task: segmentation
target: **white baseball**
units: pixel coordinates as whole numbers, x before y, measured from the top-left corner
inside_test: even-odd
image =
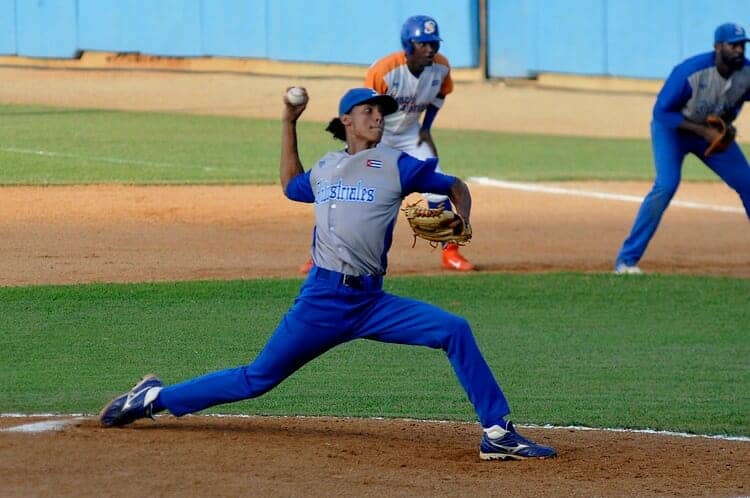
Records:
[[[303,104],[305,101],[305,94],[304,90],[298,87],[291,87],[286,93],[286,99],[290,104],[295,106]]]

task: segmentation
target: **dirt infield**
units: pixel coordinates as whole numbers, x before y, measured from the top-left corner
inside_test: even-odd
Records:
[[[84,187],[7,187],[2,189],[3,205],[0,220],[4,258],[0,258],[0,285],[26,285],[38,283],[121,282],[173,280],[222,279],[294,276],[307,257],[310,232],[297,227],[312,227],[312,214],[308,206],[284,200],[280,186],[171,187],[88,186]],[[499,189],[471,184],[475,204],[472,220],[476,236],[464,252],[484,271],[610,271],[614,257],[639,205],[632,203]],[[641,266],[647,271],[750,277],[750,234],[744,214],[673,207],[669,211]],[[389,266],[389,274],[440,272],[439,254],[423,242],[411,249],[412,238],[406,223],[398,223]],[[740,207],[739,200],[721,183],[684,184],[676,199]],[[619,184],[567,184],[566,188],[633,194],[647,190],[646,183]]]
[[[203,417],[158,417],[157,422],[141,421],[126,429],[101,429],[91,420],[83,420],[63,431],[37,434],[0,432],[0,471],[2,496],[267,496],[499,496],[548,497],[603,496],[642,497],[671,496],[735,496],[749,493],[750,443],[628,433],[526,428],[523,432],[543,443],[554,444],[560,452],[558,459],[514,462],[481,462],[478,457],[478,432],[473,425],[386,420],[312,419],[259,417],[222,419]],[[0,427],[37,421],[0,419]]]
[[[525,496],[729,496],[750,495],[750,442],[565,429],[527,429],[530,436],[558,447],[561,457],[550,461],[480,463],[477,457],[478,428],[472,425],[381,420],[266,418],[161,417],[120,430],[101,430],[88,418],[55,433],[0,432],[0,496],[131,496],[147,492],[155,496],[331,496],[491,496],[509,494]],[[17,285],[275,277],[294,276],[307,255],[310,231],[291,228],[290,219],[312,228],[312,214],[306,206],[284,201],[279,187],[138,187],[101,185],[80,187],[8,187],[0,189],[0,285]],[[271,117],[278,116],[280,95],[289,84],[307,85],[314,98],[307,117],[326,120],[342,90],[359,83],[351,80],[316,79],[130,71],[74,71],[1,68],[0,102]],[[470,183],[475,201],[473,221],[476,238],[464,252],[484,271],[607,271],[639,205],[633,202],[503,189]],[[513,131],[644,137],[653,96],[541,90],[532,86],[468,83],[459,85],[440,116],[438,126]],[[641,265],[646,271],[750,278],[750,232],[745,214],[672,206]],[[405,223],[397,224],[389,274],[439,273],[439,255],[423,244],[413,249]],[[739,210],[739,198],[723,184],[685,183],[675,199]],[[643,196],[647,182],[565,184],[568,189]],[[39,420],[0,418],[0,428]]]

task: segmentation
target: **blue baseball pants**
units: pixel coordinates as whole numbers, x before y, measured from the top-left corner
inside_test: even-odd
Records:
[[[679,186],[684,158],[689,153],[694,154],[720,177],[724,182],[738,193],[750,220],[750,165],[736,142],[723,152],[713,154],[707,158],[703,154],[708,145],[704,139],[694,134],[664,127],[652,121],[651,126],[652,144],[656,176],[652,189],[645,198],[637,214],[634,224],[617,257],[617,262],[635,265],[642,257],[661,220],[663,214]]]
[[[250,365],[218,371],[163,388],[159,396],[159,403],[177,416],[195,412],[211,406],[257,397],[271,390],[303,365],[337,345],[356,339],[369,339],[383,342],[439,348],[445,352],[483,427],[499,424],[510,409],[504,396],[476,343],[468,322],[463,318],[426,303],[389,294],[382,290],[382,277],[355,277],[350,282],[341,274],[313,266],[293,305],[283,317],[262,351]]]

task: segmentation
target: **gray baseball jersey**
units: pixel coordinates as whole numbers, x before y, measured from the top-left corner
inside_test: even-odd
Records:
[[[675,128],[686,118],[699,123],[703,123],[709,114],[721,115],[731,121],[735,119],[746,100],[750,99],[750,65],[746,59],[744,68],[734,72],[728,79],[723,78],[715,68],[715,52],[707,52],[690,58],[677,65],[667,79],[658,96],[654,108],[653,116],[655,121],[668,127]]]
[[[435,172],[436,159],[421,161],[383,144],[352,155],[344,151],[331,152],[322,157],[310,171],[293,179],[287,187],[286,195],[291,199],[306,202],[314,202],[316,226],[312,253],[315,266],[351,275],[380,275],[385,273],[387,265],[387,253],[391,246],[393,230],[402,199],[410,193],[426,190],[447,195],[456,178]]]

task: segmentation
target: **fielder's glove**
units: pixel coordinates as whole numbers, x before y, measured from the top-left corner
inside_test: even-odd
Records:
[[[709,157],[712,153],[724,151],[734,140],[736,133],[735,128],[731,125],[726,124],[723,119],[718,116],[711,115],[706,118],[706,125],[716,130],[719,134],[710,144],[704,153],[704,157]]]
[[[455,243],[461,245],[468,243],[472,236],[472,231],[470,226],[466,224],[461,216],[451,211],[447,211],[441,206],[437,208],[426,208],[418,205],[421,200],[402,208],[414,235],[414,247],[417,237],[427,240],[435,247],[440,243]]]

